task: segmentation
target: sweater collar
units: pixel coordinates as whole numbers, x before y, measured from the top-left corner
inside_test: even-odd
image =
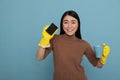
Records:
[[[72,40],[76,40],[78,38],[74,35],[70,35],[64,34],[62,35],[66,38],[64,39]]]

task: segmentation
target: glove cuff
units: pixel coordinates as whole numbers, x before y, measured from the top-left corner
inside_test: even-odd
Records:
[[[50,40],[45,38],[42,38],[39,43],[38,46],[42,46],[40,47],[44,48],[50,47]]]

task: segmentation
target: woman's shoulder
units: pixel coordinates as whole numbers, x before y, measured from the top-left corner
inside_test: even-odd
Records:
[[[61,35],[55,34],[52,39],[53,40],[55,40],[59,38],[60,36]]]
[[[55,34],[51,40],[51,42],[55,44],[56,43],[60,42],[61,38],[62,39],[61,35]]]
[[[56,34],[55,34],[53,38],[55,39],[56,38],[60,37],[60,35]]]
[[[82,39],[78,40],[85,45],[88,46],[91,44],[86,40]]]

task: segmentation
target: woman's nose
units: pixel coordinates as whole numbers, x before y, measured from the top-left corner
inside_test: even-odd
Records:
[[[71,23],[68,23],[68,27],[71,28],[72,27]]]

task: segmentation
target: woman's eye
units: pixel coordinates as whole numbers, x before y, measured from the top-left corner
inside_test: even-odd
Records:
[[[72,24],[76,24],[76,22],[72,22]]]
[[[69,22],[64,22],[62,23],[67,24]]]

